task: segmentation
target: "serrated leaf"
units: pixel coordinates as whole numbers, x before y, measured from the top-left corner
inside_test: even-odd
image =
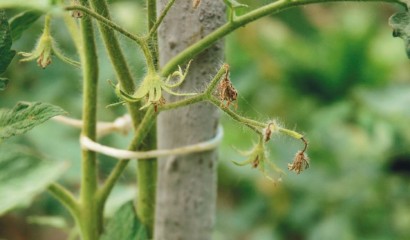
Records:
[[[10,19],[9,23],[10,25],[11,34],[13,41],[17,40],[21,37],[23,32],[29,28],[43,13],[41,11],[35,10],[30,10],[21,13],[17,15]]]
[[[129,240],[147,240],[145,231],[140,232],[141,226],[138,220],[135,211],[132,201],[130,201],[123,205],[114,215],[109,221],[105,230],[100,240],[110,240],[114,239]]]
[[[0,9],[0,73],[1,75],[5,71],[12,60],[16,53],[14,50],[11,50],[12,40],[8,21],[6,16],[5,11]]]
[[[65,111],[59,107],[46,103],[35,102],[31,103],[27,102],[18,102],[14,108],[10,110],[4,109],[0,109],[0,140],[6,139],[13,136],[17,135],[22,134],[30,130],[34,127],[42,123],[55,116],[65,114]]]
[[[389,24],[393,29],[393,37],[399,37],[403,39],[404,40],[405,48],[408,58],[410,58],[410,14],[407,12],[398,12],[400,13],[396,13],[389,18]]]
[[[248,5],[240,3],[235,0],[224,0],[225,4],[230,8],[233,9],[231,8],[235,8],[248,7]]]
[[[7,87],[9,80],[6,78],[0,78],[0,91],[4,91]]]
[[[66,164],[59,162],[46,161],[36,154],[23,147],[14,145],[2,144],[0,148],[0,215],[14,208],[30,202],[34,197],[42,192],[66,170]]]

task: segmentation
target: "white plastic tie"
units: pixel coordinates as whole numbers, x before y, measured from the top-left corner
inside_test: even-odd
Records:
[[[223,130],[222,126],[218,126],[217,132],[214,138],[207,141],[172,149],[166,149],[146,151],[132,151],[114,148],[100,144],[92,140],[85,136],[80,136],[80,143],[83,149],[91,150],[92,151],[123,160],[128,159],[145,159],[156,158],[166,156],[184,155],[188,154],[208,151],[214,149],[218,147],[223,137]]]
[[[126,114],[122,116],[115,119],[114,122],[97,122],[97,137],[101,137],[113,132],[119,132],[125,135],[126,134],[131,130],[132,126],[132,120],[130,116],[131,115]],[[83,121],[81,120],[71,118],[63,116],[57,116],[53,118],[53,119],[57,121],[66,125],[81,129],[83,125]]]

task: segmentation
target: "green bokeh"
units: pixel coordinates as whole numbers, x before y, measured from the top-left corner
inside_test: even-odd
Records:
[[[225,137],[220,152],[217,219],[214,239],[262,240],[279,239],[333,239],[410,239],[410,127],[410,67],[401,40],[392,38],[387,22],[394,9],[385,4],[344,3],[315,5],[294,9],[250,24],[226,38],[227,61],[231,66],[231,79],[239,94],[238,112],[260,120],[275,119],[286,127],[304,133],[309,141],[310,168],[299,175],[286,171],[287,165],[301,147],[301,143],[282,135],[275,135],[268,144],[271,161],[288,173],[276,187],[259,172],[247,166],[238,168],[230,161],[243,159],[235,149],[248,150],[257,139],[253,133],[224,116]],[[0,94],[0,107],[12,107],[18,100],[48,102],[61,106],[73,117],[81,117],[81,75],[78,70],[55,59],[46,70],[39,69],[35,63],[19,63],[16,57],[4,76],[10,80],[8,88]],[[73,190],[78,189],[80,151],[78,140],[79,132],[50,121],[16,140],[37,149],[56,161],[70,161],[71,167],[62,180]],[[106,79],[115,80],[115,76],[104,51],[102,43],[98,38],[101,76],[99,103],[99,120],[112,120],[126,110],[122,107],[104,108],[109,104],[118,101]],[[113,17],[128,29],[139,31],[144,25],[140,5],[117,1],[113,7]],[[65,213],[47,194],[36,200],[30,209],[17,211],[11,214],[20,217],[32,214],[60,214]],[[53,22],[53,32],[60,46],[69,56],[76,58],[71,40],[60,19]],[[42,18],[13,45],[13,49],[26,52],[33,48],[36,36],[40,35]],[[141,76],[144,72],[140,54],[134,45],[122,37],[122,44],[128,55],[135,76]],[[113,136],[102,139],[104,143],[125,148],[130,137]],[[106,176],[115,160],[100,156],[101,176]],[[125,185],[134,183],[132,166],[121,179],[121,184]],[[248,1],[251,8],[259,1]]]

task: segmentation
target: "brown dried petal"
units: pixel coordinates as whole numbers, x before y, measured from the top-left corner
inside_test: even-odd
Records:
[[[304,151],[298,151],[295,156],[294,161],[290,164],[288,164],[288,169],[297,173],[298,174],[309,167],[309,159],[307,155]]]

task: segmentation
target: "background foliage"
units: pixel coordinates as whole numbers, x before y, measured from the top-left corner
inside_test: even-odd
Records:
[[[314,5],[294,9],[246,26],[228,37],[226,43],[227,61],[231,66],[231,78],[239,93],[239,111],[262,120],[274,118],[288,127],[304,132],[310,143],[311,168],[300,175],[289,174],[282,176],[283,182],[275,187],[257,171],[247,167],[237,167],[230,161],[242,158],[232,146],[241,149],[249,148],[253,140],[252,134],[227,118],[222,117],[226,136],[220,149],[219,192],[215,239],[406,239],[410,238],[410,151],[409,108],[410,104],[409,63],[400,40],[392,38],[386,19],[397,9],[385,4],[342,3]],[[45,70],[38,68],[35,63],[19,63],[16,56],[5,75],[11,80],[7,90],[1,93],[0,107],[12,108],[17,101],[36,101],[53,103],[63,108],[72,117],[80,118],[81,86],[79,71],[55,58],[52,64]],[[78,189],[80,150],[78,141],[79,131],[49,121],[23,136],[12,139],[10,143],[24,143],[56,162],[69,162],[70,168],[60,179],[73,189]],[[67,235],[69,227],[36,221],[28,221],[27,216],[67,216],[61,206],[46,193],[33,200],[30,208],[17,209],[0,218],[0,239],[56,239]],[[115,78],[100,41],[101,85],[99,120],[111,120],[126,110],[121,107],[105,109],[106,105],[118,101],[106,80]],[[143,5],[130,1],[114,1],[113,6],[113,19],[133,32],[138,32],[143,25]],[[271,160],[284,170],[301,144],[285,137],[275,137],[269,144]],[[120,205],[133,197],[133,166],[123,176],[108,205],[108,214],[112,214]],[[73,57],[74,47],[61,20],[52,21],[52,30],[61,48]],[[30,51],[41,32],[41,18],[12,47],[22,51]],[[122,44],[134,66],[133,73],[139,77],[143,74],[142,61],[138,51],[123,37]],[[124,148],[129,139],[122,136],[110,136],[103,139],[104,143]],[[115,161],[101,155],[101,174],[105,175]],[[262,3],[264,1],[247,1],[249,5]],[[14,16],[10,10],[8,16]]]

